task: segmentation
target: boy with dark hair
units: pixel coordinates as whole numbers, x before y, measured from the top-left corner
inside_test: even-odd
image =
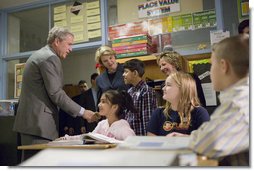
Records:
[[[136,112],[128,112],[125,117],[125,118],[129,123],[133,130],[135,131],[136,135],[146,135],[147,133],[147,125],[150,119],[152,113],[154,109],[156,109],[157,105],[157,101],[156,97],[155,92],[152,88],[148,86],[144,80],[142,78],[145,72],[145,66],[143,62],[137,59],[132,59],[124,63],[123,68],[124,66],[124,71],[123,75],[125,84],[131,84],[132,86],[128,91],[132,98],[136,109]]]
[[[238,26],[238,32],[239,34],[243,34],[244,33],[249,34],[249,19],[245,19],[247,20],[244,20],[241,22],[240,23]]]

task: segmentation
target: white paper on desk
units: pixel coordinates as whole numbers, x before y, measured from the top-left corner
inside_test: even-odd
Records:
[[[156,136],[130,136],[132,137],[128,137],[123,143],[118,145],[118,148],[138,149],[160,149],[171,150],[184,149],[188,149],[190,138],[188,137],[174,137]]]

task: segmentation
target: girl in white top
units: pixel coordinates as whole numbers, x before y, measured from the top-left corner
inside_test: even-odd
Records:
[[[104,92],[101,97],[100,102],[98,105],[99,111],[99,115],[104,117],[105,115],[106,119],[99,122],[97,126],[94,130],[93,133],[98,133],[119,140],[123,140],[127,138],[129,136],[135,136],[134,132],[131,128],[128,122],[124,119],[124,115],[126,112],[126,110],[134,112],[133,111],[135,110],[131,96],[126,92],[124,91],[113,90],[109,90],[105,92]]]

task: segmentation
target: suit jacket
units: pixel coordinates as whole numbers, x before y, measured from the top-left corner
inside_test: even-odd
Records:
[[[118,66],[114,77],[112,83],[111,83],[109,79],[108,72],[107,70],[100,75],[96,78],[96,84],[98,88],[98,103],[103,92],[105,92],[107,90],[112,89],[117,90],[115,89],[121,90],[125,90],[127,91],[129,87],[127,84],[126,86],[124,82],[123,75],[124,69],[122,64],[118,64]]]
[[[85,120],[84,119],[79,117],[75,118],[72,117],[68,114],[62,110],[60,110],[59,128],[59,132],[60,136],[64,136],[64,135],[69,133],[65,131],[64,127],[73,128],[74,130],[74,134],[72,135],[77,135],[81,134],[81,127],[83,127],[83,125],[86,129],[86,132],[92,132],[97,125],[97,122],[89,123]],[[74,101],[86,109],[94,111],[96,111],[96,105],[93,98],[92,90],[91,88],[89,89],[83,93],[72,98]]]
[[[74,117],[75,117],[80,113],[81,106],[76,103],[69,98],[63,90],[63,76],[62,65],[60,59],[51,48],[47,45],[34,53],[29,58],[26,63],[23,75],[22,89],[19,101],[19,105],[17,111],[14,124],[14,131],[22,133],[27,134],[38,136],[52,140],[58,137],[58,107],[59,107]]]

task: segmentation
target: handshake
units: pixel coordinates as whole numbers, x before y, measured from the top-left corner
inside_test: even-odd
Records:
[[[90,110],[85,110],[84,114],[83,115],[83,119],[85,119],[90,123],[97,121],[101,118],[101,117],[98,112],[94,112]]]

